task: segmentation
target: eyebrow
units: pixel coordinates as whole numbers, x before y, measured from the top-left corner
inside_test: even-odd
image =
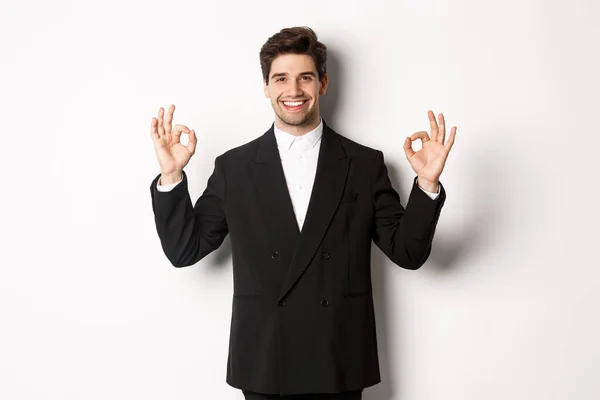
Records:
[[[280,72],[282,73],[275,73],[271,75],[271,79],[273,79],[279,77],[284,77],[288,75],[288,73]],[[307,76],[307,75],[311,76],[316,77],[316,75],[314,72],[310,71],[306,71],[299,74],[299,76]]]

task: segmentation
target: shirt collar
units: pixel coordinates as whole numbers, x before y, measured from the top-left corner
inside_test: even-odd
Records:
[[[277,127],[274,123],[274,131],[278,147],[281,149],[288,150],[291,148],[292,144],[299,140],[307,140],[311,147],[314,147],[321,137],[323,130],[323,121],[321,118],[320,124],[313,130],[305,134],[300,136],[296,136],[283,131],[277,128]]]

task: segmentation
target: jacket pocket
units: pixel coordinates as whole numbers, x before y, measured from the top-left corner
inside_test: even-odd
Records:
[[[343,196],[341,200],[341,203],[352,202],[356,200],[358,195],[359,194],[355,192],[353,193],[348,193]]]

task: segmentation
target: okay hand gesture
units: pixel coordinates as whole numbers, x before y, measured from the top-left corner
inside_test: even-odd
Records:
[[[163,120],[164,114],[164,110],[161,106],[158,113],[158,118],[152,117],[150,133],[153,140],[158,161],[160,165],[162,175],[179,174],[187,164],[195,151],[197,140],[194,130],[190,130],[186,125],[176,125],[172,128],[172,123],[175,106],[171,105],[167,113],[166,119]],[[185,146],[179,141],[182,133],[189,134],[188,144]]]
[[[439,177],[442,172],[449,153],[454,143],[456,132],[456,126],[452,127],[448,140],[445,143],[445,122],[443,114],[439,113],[439,125],[435,118],[433,111],[429,110],[428,113],[431,130],[431,137],[424,131],[420,131],[405,139],[404,148],[407,159],[418,177],[418,184],[424,189],[437,192],[438,183]],[[412,142],[418,139],[422,140],[422,149],[416,152],[412,148]]]

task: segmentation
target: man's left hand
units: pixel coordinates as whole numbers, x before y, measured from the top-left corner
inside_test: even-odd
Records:
[[[404,146],[405,153],[407,158],[418,177],[417,182],[420,187],[425,190],[436,193],[438,192],[439,178],[442,172],[449,153],[454,143],[456,132],[456,126],[452,127],[448,140],[445,143],[445,122],[443,114],[439,113],[439,125],[435,118],[433,111],[429,110],[428,113],[431,130],[431,138],[426,131],[420,131],[405,139]],[[418,139],[422,140],[422,149],[416,152],[412,148],[412,142]]]

